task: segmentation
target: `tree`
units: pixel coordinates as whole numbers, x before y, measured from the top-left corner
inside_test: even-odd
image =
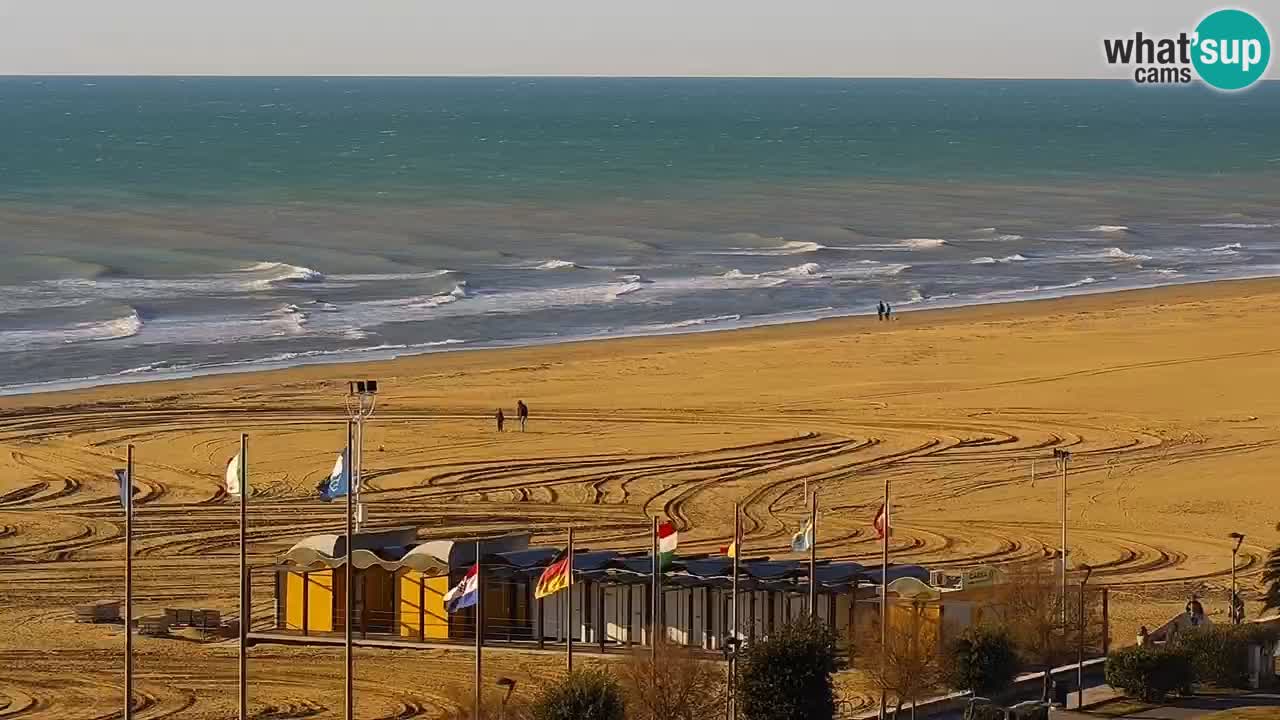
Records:
[[[741,665],[737,700],[741,703],[744,720],[831,720],[835,711],[835,701],[831,675],[837,670],[836,636],[828,626],[813,618],[806,616],[793,621],[764,639],[748,644],[739,661]]]
[[[969,629],[949,643],[945,652],[943,679],[948,686],[956,690],[969,692],[976,696],[993,697],[1003,693],[1011,684],[1018,672],[1019,662],[1015,645],[1008,631],[1002,627],[984,626]]]
[[[1270,552],[1264,566],[1262,580],[1267,587],[1263,600],[1264,609],[1280,609],[1280,546]]]
[[[607,671],[600,669],[574,670],[559,680],[541,687],[530,708],[530,717],[534,720],[625,720],[625,703],[621,689],[616,679]]]
[[[649,649],[636,651],[620,669],[620,682],[627,699],[629,720],[703,720],[717,715],[723,702],[725,686],[723,669],[714,663],[697,659],[689,649],[662,643],[657,648],[656,659]]]
[[[1077,583],[1063,596],[1059,579],[1050,562],[1030,562],[1010,569],[1006,574],[1006,581],[998,586],[994,598],[994,610],[1010,634],[1025,665],[1044,672],[1043,699],[1048,699],[1050,678],[1049,673],[1053,667],[1075,661],[1082,632],[1086,646],[1096,644],[1093,636],[1101,634],[1101,624],[1096,617],[1098,607],[1080,596]],[[1084,622],[1080,622],[1080,602],[1086,602]]]
[[[891,696],[896,704],[894,714],[896,718],[905,702],[911,703],[913,717],[917,701],[942,684],[942,668],[940,646],[939,621],[931,606],[921,602],[913,602],[903,619],[903,612],[897,612],[899,620],[890,622],[885,632],[884,645],[877,635],[869,648],[868,657],[863,667],[886,699]]]

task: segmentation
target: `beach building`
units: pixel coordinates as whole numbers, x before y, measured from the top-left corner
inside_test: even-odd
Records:
[[[564,642],[569,632],[577,643],[606,649],[651,643],[653,558],[648,552],[582,549],[575,551],[573,587],[539,600],[533,592],[544,569],[562,556],[560,547],[530,547],[528,533],[478,539],[419,541],[412,527],[356,532],[351,550],[354,575],[353,629],[358,638],[430,643],[474,641],[476,626],[474,608],[447,613],[443,597],[475,563],[478,544],[481,563],[485,643],[546,647]],[[325,639],[342,633],[345,620],[345,538],[341,535],[314,535],[299,542],[279,557],[274,569],[275,627],[258,639]],[[719,555],[677,556],[662,575],[658,627],[668,642],[718,652],[730,631],[732,559]],[[810,580],[808,561],[751,557],[739,560],[740,637],[747,640],[764,635],[807,612]],[[817,615],[849,643],[878,631],[881,568],[848,561],[819,561],[816,567]],[[967,602],[953,591],[931,587],[929,570],[916,565],[891,565],[887,571],[891,623],[900,615],[900,607],[927,605],[939,622],[952,613],[946,598],[955,594],[958,603]],[[965,621],[946,623],[948,634],[969,624],[960,604],[954,614]],[[572,619],[566,616],[572,594]]]

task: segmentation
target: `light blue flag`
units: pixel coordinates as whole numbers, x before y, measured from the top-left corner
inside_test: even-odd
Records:
[[[792,536],[791,545],[793,552],[806,552],[812,547],[813,541],[813,528],[810,521],[806,520],[805,525],[801,527],[799,531]]]
[[[120,500],[122,508],[128,509],[129,505],[131,489],[131,483],[128,478],[126,469],[115,469],[115,474],[119,484]]]
[[[347,469],[346,454],[345,449],[338,457],[327,482],[322,482],[319,487],[320,499],[327,502],[346,495],[349,491],[349,478]]]

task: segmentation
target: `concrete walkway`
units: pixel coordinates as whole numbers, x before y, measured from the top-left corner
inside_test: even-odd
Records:
[[[1171,704],[1122,716],[1115,720],[1193,720],[1201,716],[1224,710],[1248,707],[1277,707],[1277,717],[1280,717],[1280,693],[1259,692],[1240,695],[1226,696],[1205,695],[1182,698]],[[1051,720],[1098,720],[1098,715],[1090,714],[1087,709],[1089,694],[1086,690],[1086,710],[1082,712],[1071,710],[1056,711],[1051,714]]]

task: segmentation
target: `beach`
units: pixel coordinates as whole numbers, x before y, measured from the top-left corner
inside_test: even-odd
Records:
[[[97,718],[118,709],[123,667],[119,626],[75,625],[73,605],[123,594],[123,518],[111,469],[122,466],[127,444],[135,445],[137,496],[135,586],[140,616],[174,605],[236,610],[237,506],[222,488],[222,474],[243,433],[249,434],[250,563],[261,568],[303,536],[340,530],[342,509],[316,501],[314,488],[346,441],[344,397],[347,379],[379,379],[378,406],[365,436],[366,501],[373,526],[417,526],[423,539],[530,530],[536,544],[558,544],[572,525],[581,548],[647,549],[650,516],[667,515],[681,527],[680,552],[715,552],[732,534],[733,502],[744,503],[747,553],[787,557],[790,536],[802,518],[804,480],[820,499],[819,557],[878,563],[880,548],[871,524],[888,480],[893,487],[893,562],[952,568],[1045,558],[1059,545],[1059,482],[1051,452],[1068,449],[1069,563],[1095,567],[1091,582],[1110,586],[1113,643],[1130,644],[1139,625],[1158,626],[1198,592],[1211,618],[1224,619],[1234,531],[1246,534],[1238,570],[1248,599],[1265,553],[1279,541],[1280,487],[1273,481],[1280,451],[1280,279],[1195,284],[1023,302],[899,313],[893,322],[857,317],[716,332],[441,353],[350,365],[320,365],[0,398],[0,661],[0,718],[26,708],[24,717]],[[225,718],[235,704],[236,645],[138,638],[136,672],[149,717]],[[360,717],[434,716],[447,706],[446,685],[468,681],[472,654],[462,650],[357,652]],[[339,718],[342,705],[342,651],[259,646],[250,652],[251,707]],[[557,671],[558,659],[494,652],[485,668],[528,681]],[[530,406],[529,432],[495,432],[493,414],[500,406],[512,418],[517,399]],[[841,695],[861,704],[871,698],[853,671],[840,678]],[[256,590],[253,615],[264,622],[273,612],[267,584]]]

